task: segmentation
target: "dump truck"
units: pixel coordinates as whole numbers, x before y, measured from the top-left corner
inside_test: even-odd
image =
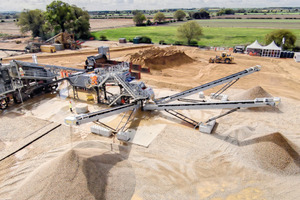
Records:
[[[224,63],[228,64],[233,63],[234,57],[229,54],[228,54],[225,52],[224,52],[220,55],[222,56],[216,56],[215,58],[211,58],[209,59],[209,63]]]

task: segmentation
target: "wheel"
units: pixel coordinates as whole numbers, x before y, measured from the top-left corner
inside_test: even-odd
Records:
[[[9,103],[7,99],[8,98],[3,98],[5,99],[0,100],[0,109],[2,109],[2,110],[7,108],[8,107],[8,103]]]
[[[228,64],[232,63],[231,62],[230,59],[225,59],[225,63]]]

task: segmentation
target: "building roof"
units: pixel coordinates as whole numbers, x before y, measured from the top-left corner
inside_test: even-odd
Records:
[[[264,49],[277,50],[281,50],[281,48],[276,45],[274,41],[273,40],[270,44],[262,48]]]
[[[254,41],[256,42],[254,42],[248,46],[247,45],[247,50],[248,48],[253,49],[263,49],[264,47],[263,46],[259,44],[257,40]]]

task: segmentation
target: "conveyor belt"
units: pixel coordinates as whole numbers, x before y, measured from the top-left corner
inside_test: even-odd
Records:
[[[217,109],[234,108],[238,108],[259,107],[268,105],[273,106],[277,105],[280,101],[280,98],[258,98],[254,100],[230,101],[222,102],[207,102],[192,104],[147,104],[142,108],[145,110],[161,110],[170,109],[177,110],[198,109]]]
[[[97,120],[103,118],[113,115],[128,111],[138,107],[139,105],[140,104],[136,104],[132,103],[132,104],[125,105],[112,108],[98,111],[86,114],[78,115],[73,117],[69,117],[65,119],[65,123],[68,124],[74,124],[79,125],[85,123],[92,122]]]
[[[27,62],[14,60],[11,62],[14,62],[18,64],[18,65],[30,67],[43,68],[57,69],[62,70],[76,71],[80,72],[84,72],[86,70],[82,69],[79,69],[67,67],[65,67],[53,65],[39,64]]]
[[[177,100],[177,99],[182,98],[195,93],[209,89],[233,80],[235,80],[247,75],[251,74],[260,70],[260,66],[258,64],[257,66],[249,68],[240,72],[236,73],[220,79],[204,84],[188,90],[169,96],[164,97],[156,100],[154,101],[158,104],[163,103],[166,103]]]

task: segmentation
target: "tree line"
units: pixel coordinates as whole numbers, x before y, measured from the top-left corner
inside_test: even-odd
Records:
[[[18,19],[17,25],[19,26],[22,33],[31,32],[32,37],[40,37],[43,39],[47,39],[56,34],[66,31],[70,33],[74,33],[76,39],[87,39],[90,35],[89,29],[90,29],[89,19],[90,19],[88,12],[74,5],[70,5],[67,3],[60,1],[56,0],[46,6],[46,12],[38,9],[32,10],[24,10],[20,15]]]

